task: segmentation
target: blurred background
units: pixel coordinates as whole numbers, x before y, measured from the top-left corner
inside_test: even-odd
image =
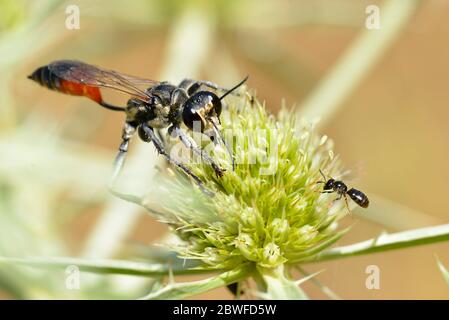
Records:
[[[409,0],[362,1],[358,0],[322,0],[160,1],[152,0],[114,1],[0,0],[0,256],[69,256],[91,258],[145,258],[145,245],[164,239],[167,229],[137,207],[114,198],[108,191],[107,185],[122,129],[123,115],[103,109],[84,98],[66,96],[40,87],[25,77],[37,68],[57,59],[76,59],[122,72],[152,79],[177,82],[184,77],[206,79],[228,87],[249,73],[248,85],[274,114],[283,102],[297,109],[300,116],[321,117],[320,131],[335,140],[335,149],[351,173],[345,181],[370,195],[371,207],[346,218],[343,224],[356,224],[338,244],[344,245],[372,238],[383,232],[393,232],[448,223],[449,141],[448,110],[449,44],[449,2],[442,0],[413,1]],[[438,244],[303,266],[309,272],[325,269],[317,278],[344,299],[448,299],[449,289],[437,268],[435,254],[449,266],[449,243]],[[142,278],[81,274],[81,290],[67,290],[64,271],[47,271],[0,265],[0,298],[137,298],[148,292],[149,280]],[[134,139],[119,189],[141,194],[150,183],[158,158],[153,147]],[[365,286],[368,265],[378,265],[381,273],[380,290],[368,290]],[[380,7],[380,29],[369,30],[366,26],[368,5]],[[303,287],[313,299],[328,298],[315,286],[309,282]],[[224,288],[194,298],[233,298]],[[70,29],[70,17],[79,8],[79,28]],[[117,104],[126,102],[126,97],[107,93],[108,100]]]

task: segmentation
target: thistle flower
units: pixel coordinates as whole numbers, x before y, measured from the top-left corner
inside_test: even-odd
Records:
[[[348,212],[341,201],[335,201],[335,195],[322,194],[318,181],[322,180],[319,169],[331,175],[338,175],[340,171],[339,161],[332,151],[333,143],[325,136],[321,136],[314,131],[315,124],[302,120],[297,123],[293,112],[283,107],[277,117],[268,113],[263,105],[248,95],[227,98],[228,105],[221,116],[224,135],[232,148],[236,164],[234,171],[225,147],[214,145],[203,147],[227,172],[219,178],[209,164],[199,159],[187,163],[193,172],[204,181],[204,187],[213,192],[214,196],[206,195],[181,173],[171,171],[171,175],[161,175],[160,179],[148,192],[145,198],[146,207],[157,207],[158,219],[169,225],[180,241],[171,247],[183,258],[199,260],[198,269],[231,270],[245,263],[255,265],[257,270],[276,269],[311,258],[340,237],[341,233],[336,231],[337,221]],[[172,143],[171,155],[175,157],[178,150]]]

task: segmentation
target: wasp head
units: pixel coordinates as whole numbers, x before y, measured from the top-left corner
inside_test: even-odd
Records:
[[[202,132],[206,133],[214,130],[214,126],[219,126],[220,124],[219,117],[222,110],[222,105],[219,97],[215,93],[207,91],[200,91],[192,96],[185,102],[182,114],[183,121],[186,126],[192,130],[196,130],[198,129]]]

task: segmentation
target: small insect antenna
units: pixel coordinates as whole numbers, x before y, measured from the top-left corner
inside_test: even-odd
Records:
[[[232,152],[229,146],[226,142],[224,138],[219,129],[214,121],[211,121],[213,125],[215,131],[218,136],[225,147],[231,159],[232,163],[232,169],[234,172],[235,168],[235,160]]]
[[[246,82],[249,77],[249,75],[247,75],[242,81],[232,88],[223,94],[219,99],[220,100],[221,100],[234,91]]]
[[[316,183],[325,183],[327,179],[326,178],[326,177],[320,168],[319,171],[322,177],[323,177],[323,181],[319,181]]]

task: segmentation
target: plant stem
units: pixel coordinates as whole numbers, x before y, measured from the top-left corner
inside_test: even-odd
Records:
[[[262,298],[268,299],[289,300],[304,300],[309,299],[305,293],[299,286],[295,281],[290,280],[286,278],[284,269],[284,265],[281,265],[277,268],[269,268],[257,267],[258,274],[260,274],[266,285],[266,292],[259,292],[258,295]]]
[[[254,266],[251,264],[244,264],[230,271],[222,273],[218,276],[198,281],[183,283],[170,283],[159,290],[151,293],[141,299],[147,300],[176,299],[181,299],[205,292],[240,281],[248,277],[254,270]]]
[[[167,275],[171,273],[179,275],[203,274],[209,272],[216,272],[220,270],[189,269],[189,266],[185,266],[178,264],[162,263],[144,263],[116,260],[110,260],[106,259],[98,260],[89,260],[73,258],[59,257],[23,258],[0,257],[0,263],[20,265],[41,268],[51,268],[64,269],[70,266],[74,266],[78,267],[80,271],[90,272],[100,274],[115,274],[141,276],[156,276]]]
[[[312,94],[306,100],[298,113],[298,119],[303,117],[311,119],[317,117],[321,118],[320,126],[331,119],[343,102],[352,92],[356,87],[367,75],[373,66],[379,61],[382,56],[393,43],[409,20],[420,2],[419,0],[388,0],[380,8],[381,25],[379,30],[372,30],[364,29],[350,46],[332,69],[319,84]]]
[[[444,220],[430,215],[405,205],[370,192],[369,199],[376,205],[363,210],[357,209],[354,213],[359,217],[365,220],[371,221],[379,224],[394,231],[404,231],[424,227],[444,224]]]
[[[424,228],[389,234],[383,234],[376,238],[375,238],[347,246],[339,247],[324,251],[313,258],[304,260],[303,262],[314,262],[331,260],[373,253],[386,251],[434,243],[449,240],[449,224],[439,226]]]

